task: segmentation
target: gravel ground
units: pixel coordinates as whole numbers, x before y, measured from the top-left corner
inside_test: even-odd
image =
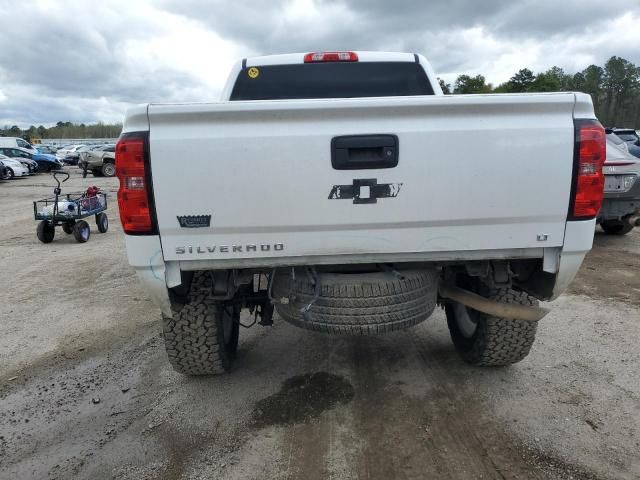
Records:
[[[238,363],[231,374],[213,378],[186,378],[173,371],[166,360],[159,331],[159,312],[144,295],[127,263],[115,202],[109,207],[110,232],[100,235],[94,227],[89,242],[81,245],[58,229],[54,242],[46,246],[37,242],[31,200],[51,193],[52,183],[47,174],[0,183],[0,253],[0,478],[234,479],[409,478],[468,479],[640,479],[640,274],[640,230],[620,239],[596,233],[594,247],[569,293],[552,304],[553,311],[540,325],[537,342],[527,360],[507,369],[476,369],[463,364],[451,346],[442,310],[414,330],[375,338],[337,338],[305,332],[278,320],[272,328],[255,327],[241,332]],[[89,177],[84,181],[74,168],[66,191],[81,190],[92,183],[114,193],[117,180]]]

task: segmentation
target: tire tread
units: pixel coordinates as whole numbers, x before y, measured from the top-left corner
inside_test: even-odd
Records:
[[[319,274],[320,287],[320,295],[313,303],[315,288],[311,279],[304,275],[296,275],[295,281],[288,276],[275,277],[274,292],[279,292],[276,296],[289,296],[289,304],[276,305],[280,316],[289,322],[301,328],[339,335],[372,335],[407,329],[425,320],[434,311],[437,292],[437,274],[435,270],[402,271],[400,276],[390,272],[357,275]],[[300,310],[313,302],[309,310],[304,315]]]
[[[476,312],[479,318],[477,331],[470,346],[457,337],[456,322],[453,309],[447,304],[446,309],[449,328],[454,344],[465,361],[476,366],[507,366],[523,360],[529,353],[534,342],[537,329],[537,322],[522,320],[499,318]],[[537,307],[538,301],[526,293],[509,288],[491,289],[486,297],[501,303],[517,304]]]
[[[173,317],[169,317],[163,314],[162,318],[163,332],[165,347],[169,361],[175,370],[186,375],[216,375],[224,373],[230,368],[232,357],[221,343],[216,317],[218,305],[210,300],[211,292],[211,280],[207,272],[195,272],[189,292],[188,304],[172,304]]]

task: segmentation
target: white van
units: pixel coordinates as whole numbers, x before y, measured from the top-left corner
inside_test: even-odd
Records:
[[[0,136],[0,147],[16,147],[23,148],[28,150],[32,153],[38,153],[35,147],[23,139],[18,137],[4,137]]]

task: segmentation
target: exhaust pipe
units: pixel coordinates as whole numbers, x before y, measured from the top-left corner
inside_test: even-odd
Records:
[[[456,286],[441,284],[439,287],[440,296],[457,302],[468,307],[486,314],[500,318],[522,320],[536,322],[540,320],[549,313],[550,309],[514,304],[509,304],[497,302],[483,297],[477,294]]]
[[[632,226],[635,227],[640,227],[640,216],[638,215],[632,215],[628,217],[627,218],[627,223]]]

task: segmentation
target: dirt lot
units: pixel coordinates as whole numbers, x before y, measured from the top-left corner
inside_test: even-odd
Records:
[[[414,330],[378,338],[342,339],[308,333],[277,320],[273,328],[256,327],[241,332],[239,361],[233,373],[222,377],[193,379],[174,373],[165,359],[158,323],[159,313],[145,297],[127,263],[115,202],[108,208],[112,226],[106,235],[93,230],[89,243],[79,244],[58,229],[54,243],[45,246],[37,241],[30,200],[51,193],[51,178],[42,175],[0,184],[0,272],[0,478],[234,479],[409,478],[458,479],[640,479],[640,231],[617,239],[596,232],[595,245],[570,293],[553,303],[553,311],[540,325],[537,343],[526,361],[507,369],[476,369],[461,363],[449,339],[442,311]],[[83,179],[74,171],[69,190],[86,188],[91,182],[113,193],[118,182],[113,179]]]

